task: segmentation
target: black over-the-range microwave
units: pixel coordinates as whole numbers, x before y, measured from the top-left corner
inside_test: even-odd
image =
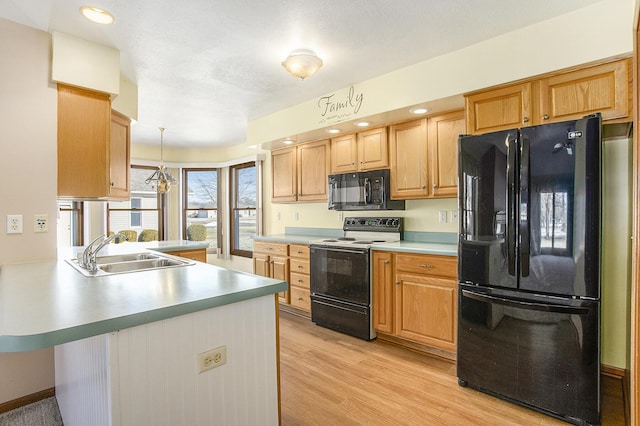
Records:
[[[363,172],[355,172],[329,175],[328,180],[328,208],[332,210],[348,211],[351,210],[405,210],[405,200],[390,200],[390,173],[389,169],[383,169]]]

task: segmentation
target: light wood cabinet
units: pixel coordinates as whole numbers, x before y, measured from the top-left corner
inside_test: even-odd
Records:
[[[465,96],[465,103],[467,126],[467,133],[478,134],[526,126],[576,119],[592,113],[601,112],[604,120],[626,120],[630,119],[631,75],[631,64],[629,58],[616,61],[577,69],[558,72],[517,83],[472,93]]]
[[[373,255],[373,305],[374,329],[408,341],[430,346],[450,353],[456,352],[457,302],[457,257],[415,254],[382,252],[375,251]]]
[[[331,173],[343,173],[379,169],[385,168],[389,167],[389,161],[387,131],[386,127],[367,130],[356,134],[346,135],[331,139]]]
[[[272,202],[279,203],[302,201],[326,201],[328,196],[327,178],[329,174],[330,160],[330,151],[329,140],[322,140],[293,147],[272,151]]]
[[[311,307],[310,292],[310,283],[309,274],[310,270],[309,255],[309,245],[289,244],[290,264],[290,275],[289,279],[291,296],[290,297],[290,304],[295,307],[310,312]]]
[[[253,270],[255,274],[289,282],[289,262],[288,253],[289,249],[288,244],[284,243],[257,241],[254,241],[253,262]],[[289,304],[289,291],[284,291],[279,293],[279,302]]]
[[[465,133],[465,119],[463,110],[460,110],[436,116],[429,117],[427,123],[428,133],[429,161],[429,173],[431,185],[430,197],[438,198],[457,197],[457,176],[458,136]]]
[[[206,248],[202,248],[200,249],[194,249],[174,251],[169,251],[166,253],[173,255],[185,258],[192,260],[206,263],[207,261]]]
[[[427,119],[422,119],[390,126],[389,134],[391,199],[405,199],[426,198],[429,194],[427,178]]]
[[[112,112],[108,94],[58,84],[58,196],[79,199],[127,199],[129,195],[129,152],[130,146],[129,119],[118,113]]]

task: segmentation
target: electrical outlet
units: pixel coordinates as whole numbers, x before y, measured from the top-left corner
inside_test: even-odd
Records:
[[[338,219],[341,224],[343,221],[343,213],[344,212],[340,211],[338,213]]]
[[[443,210],[439,211],[439,222],[442,223],[446,223],[447,221],[447,211]]]
[[[296,222],[297,221],[299,220],[299,213],[297,210],[294,214],[294,218]]]
[[[451,210],[451,222],[453,223],[457,223],[458,219],[458,211],[456,210]]]
[[[48,232],[48,214],[37,214],[35,215],[34,216],[34,231],[35,233],[39,233]]]
[[[198,370],[200,374],[204,372],[222,365],[226,363],[227,358],[226,353],[226,346],[222,346],[217,348],[197,354],[198,366]]]
[[[23,219],[22,215],[7,215],[7,234],[21,234],[23,231]]]
[[[279,211],[277,211],[276,216],[277,220],[280,221],[281,219],[281,212]]]

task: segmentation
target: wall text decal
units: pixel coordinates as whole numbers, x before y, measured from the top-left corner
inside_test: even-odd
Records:
[[[355,89],[352,85],[348,90],[344,97],[336,96],[336,93],[326,96],[320,97],[317,103],[318,109],[322,118],[320,119],[319,124],[332,124],[344,121],[353,118],[353,116],[357,114],[361,107],[364,99],[364,93],[355,93]]]

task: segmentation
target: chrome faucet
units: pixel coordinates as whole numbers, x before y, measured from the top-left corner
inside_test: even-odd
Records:
[[[96,272],[97,270],[96,256],[100,250],[116,238],[123,238],[128,241],[128,239],[123,233],[117,233],[107,238],[105,235],[101,235],[94,239],[84,250],[82,256],[81,266],[91,272]],[[97,243],[97,245],[94,249],[94,247]]]

